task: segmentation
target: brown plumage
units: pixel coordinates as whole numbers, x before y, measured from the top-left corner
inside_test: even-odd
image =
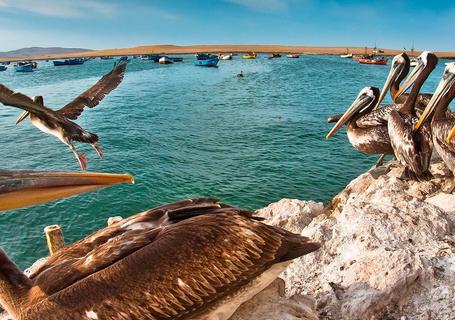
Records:
[[[341,118],[337,122],[329,133],[325,138],[330,138],[339,128],[345,124],[348,124],[347,131],[348,138],[353,147],[354,147],[361,152],[369,154],[392,154],[393,150],[389,138],[386,124],[373,117],[367,120],[366,116],[370,114],[379,97],[379,89],[372,87],[366,87],[361,91],[356,99]]]
[[[431,129],[433,137],[433,142],[436,150],[451,171],[455,174],[455,141],[450,138],[454,132],[452,130],[455,125],[455,119],[448,108],[455,95],[455,63],[448,63],[445,69],[441,80],[430,102],[415,127],[418,131],[424,126],[427,120],[431,118]],[[455,186],[453,183],[452,190]]]
[[[12,91],[4,85],[0,85],[0,102],[5,105],[19,108],[25,110],[18,119],[17,124],[29,116],[32,124],[42,131],[55,136],[70,148],[83,170],[87,168],[87,161],[84,154],[78,154],[72,142],[76,141],[90,144],[96,151],[101,158],[104,154],[98,145],[98,136],[85,130],[71,120],[75,120],[83,111],[85,107],[94,108],[109,93],[119,85],[123,78],[126,68],[126,62],[116,66],[93,86],[64,107],[55,111],[45,106],[43,98],[40,96],[33,99],[21,93]]]
[[[28,278],[15,268],[3,253],[1,258],[8,271],[0,272],[1,304],[19,320],[138,319],[202,319],[216,314],[218,319],[227,319],[244,300],[249,298],[275,279],[291,260],[318,249],[319,245],[302,236],[260,222],[250,212],[225,205],[213,199],[195,199],[182,201],[147,211],[116,223],[60,251],[51,257]]]
[[[419,130],[415,131],[414,126],[418,119],[416,115],[415,106],[418,93],[423,84],[435,67],[438,60],[436,56],[430,52],[423,52],[418,59],[418,64],[406,81],[410,85],[412,85],[412,89],[404,104],[400,105],[398,111],[393,109],[389,116],[388,125],[388,129],[389,135],[394,152],[397,159],[405,168],[406,175],[413,179],[420,180],[430,178],[429,167],[433,145],[432,140],[431,132],[429,124],[424,124]]]

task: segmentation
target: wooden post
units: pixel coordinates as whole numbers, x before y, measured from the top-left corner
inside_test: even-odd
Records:
[[[60,226],[58,225],[53,225],[45,227],[44,231],[46,236],[49,252],[51,256],[55,254],[57,252],[64,247],[64,238],[62,230]]]

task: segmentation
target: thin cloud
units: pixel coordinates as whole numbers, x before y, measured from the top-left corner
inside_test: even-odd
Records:
[[[229,2],[243,6],[253,10],[260,11],[272,12],[277,11],[287,11],[289,6],[289,4],[287,0],[226,0]]]
[[[114,16],[117,11],[117,7],[114,5],[109,3],[89,0],[80,0],[76,1],[68,0],[47,0],[43,1],[29,0],[0,0],[0,11],[8,11],[19,12],[23,11],[45,16],[64,18],[78,18],[85,17],[89,15],[91,16],[95,14],[106,16]]]

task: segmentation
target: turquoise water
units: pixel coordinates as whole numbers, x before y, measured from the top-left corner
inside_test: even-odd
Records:
[[[352,179],[370,167],[377,158],[358,153],[348,142],[343,130],[327,142],[324,138],[330,127],[325,121],[328,114],[342,112],[353,100],[361,88],[367,85],[382,86],[390,67],[358,65],[355,61],[328,56],[303,56],[299,59],[243,60],[237,57],[232,61],[220,61],[219,69],[194,68],[191,55],[182,63],[164,66],[136,59],[130,62],[124,82],[95,109],[87,110],[78,121],[81,126],[99,135],[105,158],[100,159],[89,146],[79,144],[78,150],[86,152],[90,171],[134,174],[136,181],[134,186],[117,186],[71,198],[30,208],[0,213],[0,244],[22,268],[47,253],[42,229],[47,225],[58,224],[64,227],[66,242],[72,242],[104,226],[108,217],[120,215],[125,217],[157,205],[188,197],[206,196],[217,197],[228,203],[251,209],[259,208],[285,197],[327,202]],[[20,110],[0,105],[0,124],[1,146],[0,169],[79,170],[78,164],[70,151],[54,137],[41,133],[27,121],[17,126],[14,121]],[[87,61],[83,66],[53,67],[50,62],[41,62],[37,71],[30,74],[15,74],[9,70],[0,74],[0,82],[15,90],[30,95],[44,95],[46,106],[59,108],[97,81],[99,77],[111,69],[113,62],[97,60]],[[434,90],[443,69],[442,61],[426,84],[426,91]],[[234,76],[241,70],[247,75],[242,80]]]

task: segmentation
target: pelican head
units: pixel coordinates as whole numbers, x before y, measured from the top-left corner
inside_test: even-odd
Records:
[[[30,112],[26,111],[25,111],[20,114],[20,115],[16,120],[16,125],[23,121],[25,119],[30,115]],[[35,96],[34,98],[33,96],[33,101],[38,104],[44,106],[44,100],[42,96]]]
[[[46,172],[24,171],[12,171],[0,170],[0,210],[9,210],[42,203],[55,200],[85,192],[91,191],[102,188],[109,185],[124,183],[134,183],[133,177],[126,174],[84,173],[64,172]]]
[[[439,83],[433,95],[421,116],[415,126],[413,130],[417,130],[433,113],[437,107],[443,99],[453,99],[453,91],[455,91],[455,63],[451,62],[446,65],[442,78]]]
[[[435,66],[438,60],[435,54],[429,51],[425,51],[417,58],[416,65],[412,71],[399,89],[394,98],[394,100],[401,96],[409,87],[411,87],[423,72],[426,69],[427,65]]]
[[[355,115],[366,111],[374,106],[378,98],[379,93],[379,89],[375,87],[364,87],[360,92],[355,100],[342,116],[337,122],[328,134],[327,133],[326,139],[328,139]]]
[[[386,94],[394,82],[398,80],[402,80],[409,71],[410,60],[407,54],[403,52],[403,53],[397,55],[393,58],[391,68],[388,75],[383,88],[374,109],[378,109],[380,104],[383,100]]]

